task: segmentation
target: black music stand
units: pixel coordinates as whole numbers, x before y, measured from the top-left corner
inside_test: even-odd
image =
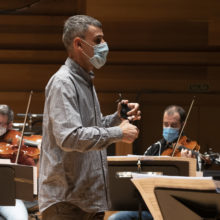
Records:
[[[11,167],[4,166],[0,166],[0,177],[1,175],[0,182],[0,205],[10,206],[11,205],[15,205],[15,190],[14,173],[14,169]]]
[[[173,189],[158,187],[160,188],[155,188],[155,194],[164,220],[183,220],[187,219],[200,220],[206,219],[207,220],[216,219],[214,220],[220,219],[220,194],[213,190],[200,190],[178,189]]]
[[[177,160],[145,160],[141,159],[141,169],[139,169],[138,164],[138,158],[136,161],[132,160],[127,161],[121,160],[120,161],[120,157],[117,161],[108,160],[109,180],[110,197],[112,205],[110,210],[119,211],[124,211],[122,210],[131,211],[135,211],[140,210],[140,205],[143,209],[143,207],[147,208],[139,193],[135,187],[130,180],[130,177],[120,178],[118,174],[125,172],[159,172],[164,175],[177,176],[189,176],[189,161]]]
[[[34,198],[34,192],[33,188],[34,184],[33,177],[33,168],[32,166],[28,166],[17,164],[0,164],[0,196],[0,205],[3,206],[14,206],[15,204],[15,199],[19,199],[23,200],[32,201]]]

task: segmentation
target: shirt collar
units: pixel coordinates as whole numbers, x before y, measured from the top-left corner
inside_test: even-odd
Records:
[[[80,76],[87,82],[90,84],[92,83],[92,79],[94,79],[94,72],[90,71],[92,72],[88,72],[83,69],[80,65],[70,58],[68,57],[65,62],[65,65],[69,67],[72,71]]]

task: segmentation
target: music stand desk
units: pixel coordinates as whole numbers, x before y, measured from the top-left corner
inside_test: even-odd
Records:
[[[34,198],[34,194],[37,194],[35,189],[36,185],[34,184],[38,183],[35,181],[36,175],[36,171],[35,167],[17,164],[9,163],[0,163],[0,196],[0,205],[3,206],[14,206],[15,204],[15,199],[19,199],[23,200],[32,201]]]
[[[216,193],[216,186],[214,182],[211,178],[191,177],[180,177],[162,176],[152,177],[148,177],[140,178],[136,178],[130,179],[136,187],[140,193],[155,220],[167,220],[161,211],[160,202],[161,197],[160,190],[167,189],[175,191],[176,190],[188,191],[191,190],[194,192],[198,191],[199,192],[208,192],[217,194],[220,200],[220,194]],[[172,191],[166,198],[167,205],[171,200],[172,203],[169,210],[164,211],[175,211],[175,205],[184,207],[185,205],[178,203],[177,199],[174,203],[175,199],[172,196]],[[181,216],[184,213],[179,213],[179,217],[181,217],[177,219],[182,219]],[[167,198],[171,196],[173,198]],[[213,201],[214,204],[217,201]],[[174,220],[172,219],[170,218],[169,220]],[[196,217],[192,219],[197,219]],[[159,188],[159,195],[158,193]],[[203,218],[198,218],[201,219]]]
[[[138,191],[130,181],[131,177],[121,178],[117,175],[121,173],[142,172],[156,172],[163,173],[163,175],[177,176],[196,176],[196,159],[190,158],[173,157],[135,156],[114,156],[108,157],[109,184],[110,197],[112,206],[111,206],[110,210],[118,211],[127,210],[133,211],[139,209],[141,203],[144,205],[141,207],[146,207]],[[140,171],[137,164],[140,163]]]

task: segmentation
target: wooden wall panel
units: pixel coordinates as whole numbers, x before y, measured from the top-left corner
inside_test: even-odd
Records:
[[[23,14],[28,15],[32,14],[43,15],[72,15],[76,13],[85,13],[85,1],[83,0],[42,0],[44,1],[38,0],[34,1],[30,0],[12,0],[8,1],[1,1],[0,4],[1,11],[0,12],[3,14],[7,13],[10,14]]]
[[[178,21],[161,21],[159,22],[155,21],[151,21],[141,20],[138,22],[126,20],[120,22],[116,20],[116,21],[107,22],[103,18],[103,27],[105,36],[105,40],[109,43],[110,50],[132,50],[130,51],[138,50],[142,51],[151,50],[191,50],[197,50],[202,48],[206,49],[208,46],[208,22],[192,21]]]
[[[213,67],[207,73],[207,68],[204,66],[194,65],[196,66],[184,65],[119,65],[108,65],[96,72],[95,84],[98,91],[107,91],[136,92],[134,91],[140,92],[144,91],[149,92],[183,92],[187,93],[202,92],[220,92],[220,75],[216,72],[215,74],[214,71],[218,71],[218,67]]]
[[[51,65],[29,64],[0,64],[1,86],[1,91],[31,91],[29,90],[43,91],[49,79],[52,75],[54,73],[58,70],[59,66],[55,65]]]
[[[178,48],[184,50],[192,48],[197,49],[200,47],[207,48],[208,44],[208,26],[207,22],[144,22],[142,21],[137,24],[134,22],[127,22],[126,20],[127,26],[122,22],[105,22],[104,20],[103,25],[106,37],[111,50],[125,50],[130,49],[128,50],[165,49],[171,48],[176,49]],[[31,16],[27,18],[30,20],[26,25],[26,16],[9,16],[1,15],[0,17],[3,21],[5,19],[9,21],[1,25],[1,31],[0,40],[2,48],[17,48],[22,45],[26,48],[48,48],[52,49],[55,48],[64,49],[61,40],[63,24],[67,17],[61,16],[54,16],[54,20],[47,16]],[[16,32],[16,38],[13,37]],[[191,35],[187,35],[190,31]],[[120,35],[114,34],[116,33],[120,33]],[[138,37],[136,33],[142,33],[138,35]],[[136,43],[132,43],[134,39]],[[132,31],[130,30],[132,25]]]
[[[139,138],[135,142],[133,148],[133,153],[138,154],[143,154],[147,147],[161,138],[162,138],[162,124],[163,112],[166,107],[173,104],[181,106],[188,112],[191,103],[195,94],[195,102],[185,128],[184,133],[193,140],[197,140],[201,147],[201,154],[207,151],[209,147],[212,147],[214,152],[220,152],[220,146],[218,143],[219,132],[217,128],[219,123],[220,118],[218,113],[220,110],[220,94],[202,94],[170,93],[149,93],[145,92],[139,93],[128,93],[124,92],[123,96],[132,102],[136,101],[140,103],[140,108],[142,112],[142,120],[136,124],[140,130]],[[98,93],[103,114],[110,114],[116,110],[116,105],[115,101],[118,97],[118,93]],[[129,145],[127,151],[121,144],[118,151],[122,155],[127,153],[131,153]]]
[[[210,21],[209,26],[209,45],[212,46],[219,46],[220,44],[220,18],[218,18],[218,19]]]
[[[129,21],[152,20],[159,20],[164,21],[170,20],[196,20],[211,19],[215,19],[219,17],[219,0],[208,1],[202,0],[203,1],[197,0],[192,1],[188,0],[183,1],[167,0],[166,1],[160,0],[155,1],[153,0],[140,0],[136,1],[128,0],[117,0],[107,1],[97,0],[95,4],[93,0],[87,0],[87,13],[92,16],[95,16],[100,19],[113,20],[123,21],[125,20]]]
[[[210,65],[208,66],[215,65],[220,65],[220,53],[217,51],[192,51],[188,52],[184,51],[156,51],[158,50],[152,51],[112,51],[110,50],[107,61],[107,64],[129,65],[129,66],[133,64],[136,65],[154,65],[152,64],[159,65],[182,65],[186,66],[191,65],[203,66]]]
[[[36,50],[43,49],[64,49],[62,42],[62,30],[64,22],[67,18],[67,16],[52,16],[38,15],[34,16],[32,15],[28,16],[24,15],[0,15],[0,43],[1,49],[5,48],[6,49],[38,49]]]
[[[164,51],[156,51],[152,52],[144,51],[110,51],[108,57],[107,61],[108,69],[110,65],[119,65],[119,71],[121,68],[120,66],[124,66],[125,69],[128,66],[134,68],[143,68],[144,65],[164,65],[171,66],[182,65],[182,68],[189,68],[186,66],[201,66],[205,67],[207,66],[211,68],[220,65],[220,53],[215,51],[213,52],[197,52],[193,51],[189,52],[182,52],[174,51],[170,52]],[[67,52],[64,50],[45,50],[47,49],[39,50],[31,50],[1,49],[0,52],[0,63],[40,63],[57,63],[62,64],[65,60],[67,56]],[[95,72],[100,72],[105,66],[100,70],[95,70]]]
[[[46,34],[48,33],[41,34],[33,33],[19,34],[15,39],[14,35],[16,35],[14,33],[10,34],[4,33],[0,35],[0,41],[2,42],[0,45],[2,49],[9,49],[13,48],[16,49],[20,49],[22,44],[23,49],[28,49],[32,48],[39,49],[51,49],[55,47],[57,49],[64,49],[62,44],[60,43],[59,44],[56,42],[60,42],[61,39],[61,38],[60,34]]]
[[[125,96],[133,93],[138,97],[136,100],[141,102],[142,114],[142,120],[139,125],[141,129],[140,137],[134,145],[134,152],[143,153],[146,147],[153,143],[161,134],[162,112],[165,107],[170,104],[179,104],[186,108],[191,104],[187,103],[195,94],[199,100],[193,109],[191,123],[187,126],[186,131],[194,138],[201,142],[202,151],[206,151],[209,145],[216,145],[215,149],[219,151],[217,136],[217,129],[209,132],[208,125],[218,128],[219,116],[216,113],[219,108],[220,73],[219,68],[219,60],[218,55],[219,51],[220,27],[220,16],[218,12],[220,8],[220,1],[178,1],[172,0],[166,1],[142,0],[138,1],[124,0],[105,2],[98,0],[96,5],[91,0],[87,0],[87,13],[99,19],[103,22],[105,37],[112,51],[109,55],[107,66],[100,70],[96,71],[96,77],[95,81],[97,89],[101,92],[111,92],[115,93],[122,91]],[[208,116],[211,112],[215,112],[214,116],[210,118]],[[207,137],[213,137],[212,141]],[[216,116],[218,119],[214,120]]]
[[[22,118],[17,117],[16,113],[25,113],[29,94],[32,89],[34,91],[30,108],[30,113],[43,114],[44,96],[44,89],[51,75],[56,72],[59,67],[66,59],[66,52],[62,43],[62,31],[64,22],[69,15],[73,15],[80,12],[82,13],[85,9],[85,1],[71,0],[67,0],[59,1],[53,0],[35,1],[34,5],[32,1],[27,0],[25,1],[12,0],[10,1],[4,1],[0,2],[0,78],[1,85],[0,90],[0,103],[4,103],[11,106],[15,113],[15,122],[23,122]]]
[[[65,50],[52,50],[54,51],[48,50],[23,50],[9,49],[7,50],[0,50],[0,63],[5,64],[53,64],[63,64],[66,58],[67,54]]]
[[[208,151],[209,148],[212,148],[214,152],[220,152],[220,146],[218,143],[219,133],[219,129],[218,131],[217,126],[220,122],[219,111],[220,113],[220,105],[212,104],[210,105],[202,106],[199,111],[201,120],[199,120],[199,139],[200,141],[203,145],[202,152]]]
[[[106,66],[99,70],[95,70],[95,84],[101,104],[101,108],[104,114],[111,113],[117,109],[115,101],[119,98],[117,93],[122,92],[124,97],[132,101],[137,101],[141,103],[142,115],[142,120],[138,125],[141,130],[140,137],[134,144],[134,152],[143,153],[145,148],[161,136],[161,120],[163,108],[170,104],[179,104],[187,109],[194,94],[200,98],[193,109],[189,124],[186,129],[190,136],[201,141],[202,150],[206,150],[209,145],[218,146],[217,133],[219,118],[217,113],[219,109],[220,79],[220,54],[219,50],[220,28],[219,0],[209,1],[201,1],[151,0],[147,1],[143,0],[133,1],[129,0],[95,1],[66,0],[62,1],[50,0],[40,1],[29,7],[23,7],[31,2],[29,1],[12,0],[0,2],[0,79],[1,83],[0,94],[0,101],[11,105],[16,113],[24,112],[29,91],[33,88],[34,94],[31,110],[34,113],[42,113],[44,100],[44,88],[49,78],[67,58],[61,39],[63,23],[69,15],[86,13],[99,19],[103,24],[105,38],[109,45],[110,51]],[[208,116],[214,112],[213,116]]]
[[[31,15],[16,14],[10,15],[12,14],[7,14],[1,13],[0,18],[1,16],[0,23],[2,30],[9,32],[17,31],[18,33],[23,32],[28,32],[28,30],[37,30],[41,29],[39,27],[45,28],[44,30],[48,29],[57,32],[61,30],[63,25],[63,23],[68,17],[67,15],[63,15],[57,16],[59,15],[52,15],[54,16],[43,14],[45,15],[37,15],[29,14]]]
[[[30,93],[30,91],[24,92],[11,92],[13,91],[5,92],[1,91],[0,94],[0,103],[3,104],[8,104],[13,110],[15,114],[15,122],[18,121],[22,121],[23,119],[17,117],[16,114],[19,113],[25,113],[26,111],[27,106]],[[43,113],[44,95],[44,92],[38,92],[34,91],[33,93],[31,102],[30,107],[30,113],[34,113],[41,114]]]

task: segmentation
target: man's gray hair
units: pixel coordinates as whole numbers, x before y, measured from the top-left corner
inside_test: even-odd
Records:
[[[62,40],[67,51],[71,50],[71,46],[72,42],[75,37],[79,37],[84,39],[89,26],[91,25],[102,29],[102,24],[96,19],[86,15],[74,15],[76,16],[72,16],[67,19],[64,25]]]
[[[0,113],[1,115],[5,115],[8,116],[8,124],[12,122],[13,122],[14,116],[14,114],[11,108],[7,105],[2,104],[1,106],[0,104]]]

